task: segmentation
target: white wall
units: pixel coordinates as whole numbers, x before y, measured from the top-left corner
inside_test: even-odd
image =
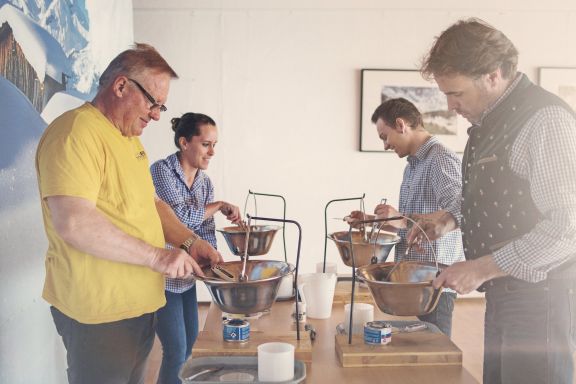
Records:
[[[520,69],[537,82],[537,68],[541,66],[576,66],[576,3],[572,1],[484,1],[480,8],[477,2],[442,1],[431,4],[428,0],[396,2],[345,0],[327,2],[319,0],[297,1],[266,1],[134,0],[135,40],[154,44],[179,73],[180,79],[173,82],[166,115],[146,130],[143,139],[152,161],[174,152],[169,119],[188,111],[202,112],[212,116],[220,127],[220,142],[209,172],[216,186],[217,197],[237,204],[242,208],[248,190],[285,195],[287,202],[287,216],[303,226],[301,272],[311,271],[324,254],[324,206],[330,199],[366,195],[368,210],[385,197],[395,205],[405,162],[392,153],[359,153],[359,118],[360,68],[416,69],[420,60],[440,32],[456,20],[473,16],[480,17],[504,31],[520,50]],[[282,214],[281,205],[274,200],[258,198],[259,214],[278,217]],[[348,203],[331,206],[328,217],[342,217],[357,205]],[[295,229],[290,225],[287,229],[289,258],[295,260],[296,244]],[[333,244],[328,243],[328,259],[339,262],[339,272],[346,271]],[[270,258],[282,258],[281,241],[276,240]],[[346,229],[341,223],[329,219],[329,232]],[[218,234],[220,248],[228,259],[233,258]],[[219,216],[217,226],[226,225]]]

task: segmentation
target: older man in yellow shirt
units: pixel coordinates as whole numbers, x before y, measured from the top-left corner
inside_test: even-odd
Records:
[[[93,101],[60,116],[47,128],[38,146],[36,164],[44,222],[49,244],[46,256],[46,278],[42,297],[49,302],[56,327],[67,350],[69,383],[143,383],[146,359],[154,340],[155,311],[164,305],[164,276],[181,277],[194,273],[203,274],[199,265],[220,262],[222,257],[206,242],[200,239],[177,219],[170,207],[155,197],[147,155],[138,137],[151,119],[158,120],[168,95],[170,80],[178,76],[155,49],[147,45],[139,44],[115,57],[101,77],[97,94]],[[165,242],[175,245],[176,249],[164,249]]]

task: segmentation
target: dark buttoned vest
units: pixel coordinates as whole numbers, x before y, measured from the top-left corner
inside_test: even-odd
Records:
[[[517,176],[509,167],[509,156],[513,143],[529,119],[542,107],[556,105],[561,106],[574,113],[560,98],[531,83],[523,74],[521,80],[508,96],[497,105],[483,120],[480,126],[474,126],[469,129],[469,138],[463,157],[462,225],[461,226],[466,259],[474,259],[491,253],[528,232],[543,218],[541,213],[537,210],[531,196],[529,182]]]

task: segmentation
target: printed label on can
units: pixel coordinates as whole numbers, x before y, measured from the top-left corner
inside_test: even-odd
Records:
[[[223,321],[223,337],[225,341],[234,342],[244,342],[249,339],[250,331],[250,325],[248,321],[240,319],[231,319]]]
[[[383,345],[387,344],[391,342],[391,333],[392,329],[391,324],[387,323],[383,321],[373,321],[365,324],[364,329],[364,341],[366,344],[377,345]]]

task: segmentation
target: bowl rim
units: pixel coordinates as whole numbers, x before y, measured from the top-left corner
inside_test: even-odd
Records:
[[[367,265],[356,268],[356,278],[368,285],[372,284],[379,285],[411,286],[427,286],[432,285],[432,280],[417,282],[401,282],[379,281],[366,279],[364,276],[360,275],[360,269],[368,269],[369,267],[376,266],[389,265],[396,264],[396,262],[385,262],[381,263],[371,264]],[[409,261],[403,261],[403,263],[418,264],[423,264],[433,266],[437,264],[433,262],[427,262],[411,260]],[[446,264],[438,263],[439,270],[444,270],[442,269],[449,267]]]
[[[397,244],[401,239],[399,235],[388,231],[380,232],[380,234],[386,235],[392,237],[392,240],[381,243],[377,243],[377,245],[382,245]],[[335,238],[334,235],[339,234],[346,234],[350,231],[339,231],[328,234],[328,238],[332,240],[337,243],[343,243],[350,244],[350,240],[343,240]],[[374,246],[373,242],[367,243],[352,242],[353,245],[363,245]],[[362,233],[359,231],[352,231],[352,233]]]
[[[229,281],[221,279],[216,279],[208,277],[204,277],[193,274],[193,277],[198,280],[202,281],[206,284],[207,282],[212,285],[252,285],[257,284],[262,282],[271,281],[276,279],[280,279],[295,272],[295,266],[291,263],[283,261],[275,260],[259,260],[253,260],[259,263],[262,262],[268,262],[270,261],[287,264],[289,266],[289,270],[287,273],[277,276],[270,277],[265,279],[255,280],[249,280],[244,282],[234,281]],[[243,261],[228,261],[220,264],[233,263],[240,263]]]
[[[220,228],[216,229],[216,232],[217,231],[224,234],[243,234],[247,232],[242,230],[237,226],[227,226]],[[251,227],[263,227],[268,229],[262,230],[258,230],[257,233],[261,233],[268,232],[277,231],[283,227],[276,225],[251,225]]]

